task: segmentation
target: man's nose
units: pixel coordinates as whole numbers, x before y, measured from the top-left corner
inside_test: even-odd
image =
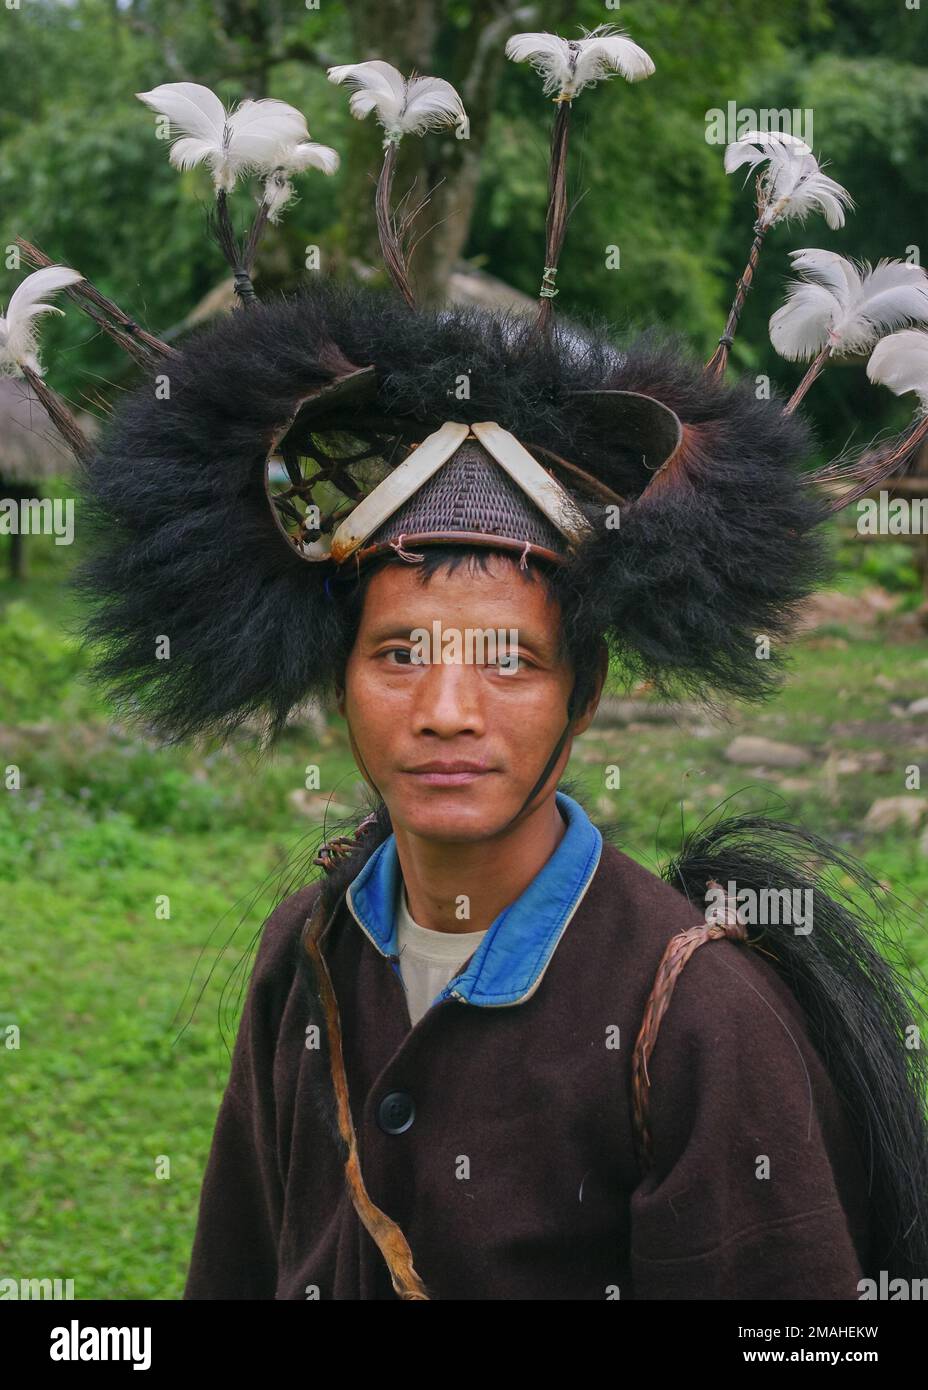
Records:
[[[414,727],[416,733],[430,733],[446,738],[462,732],[482,734],[484,729],[481,674],[475,663],[436,662],[426,666],[416,685],[416,700],[414,712]]]

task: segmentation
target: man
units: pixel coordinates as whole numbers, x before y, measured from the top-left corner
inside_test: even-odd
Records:
[[[146,369],[94,450],[84,448],[62,403],[52,405],[84,461],[84,517],[97,521],[95,553],[81,574],[99,675],[124,707],[173,740],[263,716],[272,735],[307,698],[335,695],[374,808],[356,831],[319,851],[325,877],[287,898],[265,924],[203,1186],[187,1298],[490,1299],[855,1298],[867,1272],[921,1277],[928,1262],[926,1060],[911,1040],[920,1002],[819,872],[829,864],[853,880],[856,866],[817,838],[760,817],[732,817],[698,830],[660,879],[607,843],[576,800],[557,789],[575,739],[593,718],[611,650],[625,675],[699,695],[755,698],[770,692],[797,605],[823,576],[820,529],[834,505],[815,494],[835,473],[802,474],[812,440],[795,407],[826,359],[821,351],[790,403],[723,374],[751,271],[744,276],[717,353],[705,369],[682,345],[645,334],[617,350],[606,329],[565,330],[552,316],[565,219],[570,107],[581,90],[619,72],[637,82],[655,66],[630,39],[600,30],[575,41],[535,33],[512,38],[508,56],[539,66],[555,102],[544,263],[535,322],[468,308],[417,309],[392,192],[398,143],[438,122],[467,131],[461,98],[441,78],[407,78],[380,61],[332,68],[332,81],[353,85],[352,114],[376,114],[384,130],[377,227],[395,295],[312,278],[299,297],[259,305],[250,276],[260,233],[291,193],[286,171],[338,162],[306,143],[301,113],[250,105],[246,121],[197,84],[167,84],[141,96],[175,126],[174,162],[205,158],[214,172],[217,232],[242,308],[176,348],[147,333],[96,291],[73,291]],[[733,152],[739,162],[771,160],[759,212],[836,210],[839,186],[810,181],[806,146]],[[241,240],[229,221],[228,181],[255,168],[267,177],[252,230]],[[813,894],[814,924],[740,913],[741,902],[792,901]],[[878,456],[857,466],[849,501],[882,475]],[[253,138],[257,119],[270,122],[262,156]],[[503,635],[493,655],[469,638]]]
[[[808,442],[801,422],[742,386],[713,382],[675,349],[636,344],[617,362],[595,336],[586,355],[488,314],[413,312],[393,298],[319,285],[305,295],[214,325],[169,363],[170,396],[138,389],[85,469],[85,495],[103,521],[83,585],[97,600],[90,633],[103,646],[99,674],[173,738],[234,725],[261,709],[278,729],[306,694],[335,689],[358,766],[376,797],[370,819],[319,855],[327,875],[286,900],[266,923],[204,1181],[187,1298],[329,1298],[855,1298],[870,1269],[911,1277],[927,1258],[922,1055],[905,1044],[918,1004],[848,909],[816,877],[823,861],[854,869],[819,840],[762,818],[725,820],[698,833],[662,881],[607,844],[574,799],[556,791],[574,736],[589,725],[604,680],[603,639],[630,670],[699,690],[758,695],[770,684],[757,633],[779,654],[794,602],[816,582],[820,511],[794,469]],[[750,897],[814,894],[814,931],[762,915],[744,923],[725,901],[731,884]],[[502,634],[502,660],[466,659],[475,632]],[[448,400],[466,353],[470,396]]]
[[[868,1256],[870,1211],[865,1172],[851,1131],[795,1001],[764,958],[725,941],[698,953],[680,980],[652,1062],[654,1168],[642,1176],[633,1139],[630,1060],[634,1041],[664,947],[673,935],[705,920],[681,895],[606,843],[576,801],[556,791],[575,737],[591,723],[605,672],[597,652],[594,692],[574,714],[556,761],[545,768],[548,750],[558,744],[577,673],[558,650],[558,604],[549,584],[502,553],[462,549],[416,565],[392,559],[369,577],[339,700],[360,769],[386,805],[393,830],[354,878],[328,938],[327,957],[341,1021],[348,1088],[368,1197],[403,1232],[428,1297],[461,1299],[722,1298],[854,1298]],[[298,960],[300,934],[318,889],[311,886],[282,903],[265,928],[206,1174],[186,1298],[391,1298],[388,1267],[345,1195],[341,1157],[321,1114],[329,1084],[325,1057],[308,1041],[307,1006]],[[416,659],[412,634],[438,622],[443,633],[496,629],[517,633],[518,666]]]

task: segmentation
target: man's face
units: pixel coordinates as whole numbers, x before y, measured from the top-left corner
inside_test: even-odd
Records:
[[[394,826],[429,840],[467,842],[484,840],[501,831],[522,807],[565,727],[574,670],[557,656],[559,613],[542,584],[519,570],[517,563],[491,552],[486,573],[464,561],[452,573],[441,569],[423,583],[413,565],[392,562],[375,574],[368,585],[357,636],[345,672],[345,691],[338,707],[348,720],[360,758],[389,809]],[[477,630],[517,634],[517,645],[505,648],[509,663],[488,664],[475,636]],[[545,786],[551,791],[566,764],[571,746],[569,738]],[[573,728],[580,733],[592,718],[592,708]],[[460,645],[456,659],[451,645],[457,632]],[[441,641],[435,642],[434,623],[440,624]],[[430,635],[428,648],[423,645],[422,630]],[[426,654],[430,661],[411,659]]]

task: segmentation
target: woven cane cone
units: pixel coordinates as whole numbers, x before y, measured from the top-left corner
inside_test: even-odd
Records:
[[[477,533],[508,538],[563,553],[566,549],[565,539],[476,440],[466,440],[448,461],[371,536],[366,544],[372,546],[423,533]]]

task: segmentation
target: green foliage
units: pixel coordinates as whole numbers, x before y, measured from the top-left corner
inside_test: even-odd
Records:
[[[914,551],[911,546],[886,540],[864,546],[864,553],[860,568],[861,577],[866,581],[880,585],[891,591],[903,593],[908,591],[916,600],[919,583],[919,577],[914,561]]]
[[[21,1122],[0,1126],[0,1164],[5,1186],[0,1242],[7,1270],[66,1272],[76,1279],[78,1297],[177,1298],[183,1287],[200,1185],[254,937],[301,852],[304,861],[320,829],[321,810],[307,817],[296,808],[308,763],[322,769],[322,802],[355,804],[359,781],[341,723],[333,719],[320,743],[304,727],[290,730],[273,756],[259,761],[248,733],[224,748],[164,748],[82,709],[83,672],[72,645],[56,634],[60,587],[41,579],[28,595],[0,609],[0,680],[15,666],[22,708],[41,715],[41,726],[0,726],[0,768],[16,761],[22,772],[21,790],[0,792],[0,894],[3,900],[4,999],[0,1030],[14,1022],[21,1030],[20,1050],[3,1052],[5,1094]],[[733,794],[736,808],[763,807],[806,824],[859,855],[902,899],[928,895],[928,863],[912,830],[873,837],[861,828],[867,808],[876,797],[899,794],[900,768],[921,756],[908,727],[888,742],[889,706],[915,698],[924,688],[928,664],[919,649],[876,636],[852,639],[837,628],[800,646],[789,685],[762,711],[733,711],[730,726],[694,719],[594,728],[575,745],[570,771],[598,819],[619,822],[621,847],[652,869],[677,848],[681,831]],[[726,762],[724,748],[742,730],[806,746],[812,761],[798,774],[772,776]],[[890,765],[837,773],[838,760],[891,747]],[[904,941],[909,960],[928,970],[928,947],[917,917]],[[605,792],[602,769],[607,762],[621,765],[622,789]],[[170,1159],[170,1179],[154,1177],[160,1155]],[[156,917],[156,900],[170,898],[170,918]],[[858,563],[876,547],[857,546],[848,557]]]
[[[60,703],[63,690],[74,696],[78,705],[83,702],[73,685],[74,678],[85,664],[76,644],[43,618],[25,602],[12,602],[0,611],[0,650],[3,654],[2,680],[3,700],[3,718],[8,721],[30,722],[44,717]]]

